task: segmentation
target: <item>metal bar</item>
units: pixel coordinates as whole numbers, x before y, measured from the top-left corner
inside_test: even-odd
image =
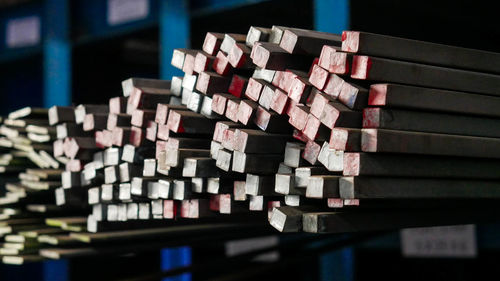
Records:
[[[341,127],[360,128],[362,123],[362,113],[359,111],[352,110],[348,108],[342,104],[336,101],[332,101],[324,105],[323,111],[320,118],[321,123],[332,130],[335,127]]]
[[[250,100],[241,100],[241,102],[239,103],[237,115],[238,122],[242,123],[242,124],[246,125],[250,122],[249,121],[253,119],[255,115],[255,113],[259,105],[257,103]]]
[[[339,191],[339,176],[319,175],[310,176],[308,182],[305,196],[309,198],[337,198],[340,196]]]
[[[252,58],[254,64],[261,68],[273,70],[282,70],[291,69],[306,70],[312,65],[313,58],[309,56],[299,55],[292,55],[276,44],[270,43],[264,43],[260,42],[252,48],[251,58]]]
[[[452,225],[474,223],[480,221],[484,222],[493,221],[495,216],[499,211],[495,210],[474,209],[470,208],[452,209],[406,210],[400,210],[396,211],[392,210],[372,210],[368,212],[313,212],[305,213],[303,217],[303,230],[307,232],[320,233],[339,233],[367,231],[387,230],[414,227],[434,226],[443,225]]]
[[[486,94],[499,96],[500,94],[497,89],[500,87],[500,76],[491,74],[428,65],[417,63],[399,61],[368,56],[354,56],[352,68],[351,77],[355,79],[406,84],[427,87]]]
[[[500,74],[500,54],[492,52],[464,48],[433,43],[401,38],[364,32],[348,31],[344,31],[342,35],[342,50],[344,51],[374,56],[384,57],[394,59],[454,68],[467,69],[484,72],[488,72]]]
[[[361,144],[362,151],[369,152],[413,153],[418,154],[441,155],[471,157],[496,158],[500,158],[500,139],[442,134],[415,132],[386,130],[382,129],[362,129]]]
[[[286,29],[283,34],[279,45],[288,52],[292,54],[301,54],[319,56],[324,45],[328,45],[341,46],[341,36],[336,34],[314,31],[310,30],[294,29]]]
[[[215,56],[219,50],[222,42],[224,38],[224,33],[207,32],[204,41],[202,48],[204,52],[211,56]]]
[[[234,150],[247,153],[257,153],[261,154],[274,153],[280,153],[284,152],[286,141],[289,137],[288,135],[276,134],[267,133],[260,130],[256,130],[237,128],[235,131],[235,138],[233,146]]]
[[[366,108],[363,112],[363,128],[375,128],[397,130],[452,134],[472,136],[491,137],[500,138],[500,119],[487,118],[439,113],[413,111],[409,111],[394,109],[372,108]]]
[[[312,211],[314,208],[307,206],[296,207],[286,206],[281,206],[283,207],[274,208],[270,220],[270,224],[276,229],[281,232],[297,232],[302,230],[303,223],[302,222],[303,215],[308,211]]]
[[[344,151],[361,151],[361,129],[349,128],[332,128],[331,132],[329,144],[330,148],[337,150]]]
[[[323,167],[315,166],[310,166],[308,167],[299,167],[295,169],[295,185],[298,187],[306,188],[308,186],[311,176],[322,175],[328,175],[332,173]]]
[[[475,180],[451,179],[404,178],[386,177],[361,177],[342,177],[340,180],[340,197],[344,199],[443,199],[447,200],[454,199],[492,199],[500,197],[500,183],[495,181]]]
[[[174,110],[170,110],[167,125],[170,131],[177,133],[207,134],[212,134],[215,127],[216,120],[209,119],[202,115],[194,112],[188,111]]]
[[[247,46],[252,47],[253,47],[254,43],[257,42],[263,42],[269,41],[269,38],[271,34],[271,29],[267,28],[252,26],[251,26],[247,34],[246,38],[246,42]]]
[[[199,75],[196,86],[196,90],[197,90],[206,95],[211,97],[214,93],[227,92],[230,82],[230,77],[220,75],[216,73],[210,72],[203,72]]]
[[[313,85],[309,82],[307,78],[298,76],[293,79],[291,83],[290,88],[288,92],[288,95],[290,99],[298,103],[306,103],[311,92],[312,86]]]
[[[454,113],[469,114],[500,117],[498,109],[500,105],[500,98],[492,96],[482,95],[477,94],[436,89],[394,84],[374,84],[370,87],[368,103],[369,106],[379,106],[391,108],[402,108],[422,110],[430,110]]]
[[[266,195],[264,196],[277,195],[274,191],[275,187],[275,175],[269,176],[263,176],[259,175],[247,174],[246,177],[245,185],[246,194],[255,196]]]
[[[321,149],[319,154],[318,155],[318,162],[320,162],[328,170],[333,172],[335,171],[339,172],[343,170],[343,151],[338,151],[329,147],[329,143],[328,142],[324,142]]]
[[[233,155],[232,166],[232,170],[236,172],[243,173],[266,174],[274,174],[278,169],[279,163],[283,161],[283,154],[249,154],[238,151],[234,151]]]
[[[345,153],[343,175],[348,176],[393,176],[412,177],[445,178],[494,179],[500,178],[500,161],[495,160],[472,158],[444,157],[440,156],[391,154],[367,153]]]

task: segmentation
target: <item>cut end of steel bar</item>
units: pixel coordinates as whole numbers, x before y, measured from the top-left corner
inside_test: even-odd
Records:
[[[377,129],[362,129],[361,132],[361,147],[362,151],[369,152],[376,152],[377,150]]]
[[[344,153],[344,162],[343,175],[346,176],[355,176],[359,175],[360,163],[360,154],[358,153]]]
[[[363,125],[362,123],[363,128],[376,128],[380,127],[381,108],[365,108],[363,111]]]
[[[368,76],[371,66],[371,62],[370,57],[366,56],[353,56],[351,78],[365,80],[369,78]]]
[[[368,105],[375,106],[382,106],[386,104],[388,85],[386,84],[372,84],[369,90]]]
[[[355,199],[354,188],[354,182],[355,178],[353,177],[341,177],[339,180],[339,193],[341,198],[344,199]]]
[[[341,46],[342,51],[347,52],[355,53],[358,52],[359,46],[359,42],[360,32],[352,31],[343,31],[342,36],[342,48]]]

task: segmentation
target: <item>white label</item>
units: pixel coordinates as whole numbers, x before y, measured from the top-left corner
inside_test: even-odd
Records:
[[[116,25],[121,24],[132,21],[143,19],[147,17],[149,13],[149,4],[148,0],[108,0],[107,21],[109,25]]]
[[[400,232],[403,256],[408,257],[449,257],[472,258],[477,256],[477,250],[475,230],[475,225],[461,225],[457,226],[451,226],[437,227],[421,228],[405,229]]]
[[[12,19],[7,22],[6,29],[6,47],[11,48],[26,47],[35,45],[39,43],[41,39],[41,29],[40,18],[37,16],[27,16],[29,17],[18,18]]]
[[[262,237],[246,239],[239,240],[229,241],[225,243],[225,248],[226,256],[234,256],[270,247],[276,246],[279,244],[279,240],[278,236],[265,236],[267,237]],[[254,258],[255,261],[268,262],[274,262],[279,260],[279,252],[275,251],[259,255]]]

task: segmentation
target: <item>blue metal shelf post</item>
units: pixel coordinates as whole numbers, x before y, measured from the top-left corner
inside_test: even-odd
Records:
[[[69,281],[69,262],[66,260],[49,260],[43,262],[43,280],[46,281]]]
[[[177,248],[168,248],[162,249],[160,254],[161,260],[161,270],[167,271],[165,270],[173,269],[178,267],[187,266],[191,264],[191,249],[188,247],[179,247]],[[191,273],[185,273],[178,276],[168,278],[164,278],[163,281],[191,281]]]
[[[350,23],[350,0],[314,0],[314,25],[316,30],[326,32],[341,34],[342,31],[349,29]]]
[[[46,36],[43,44],[44,66],[44,106],[49,107],[53,105],[69,105],[71,102],[71,47],[69,35],[70,31],[69,10],[69,0],[45,0],[46,26]]]
[[[314,21],[315,29],[319,31],[328,32],[339,34],[344,30],[348,30],[350,25],[350,15],[349,0],[314,0]],[[354,257],[353,248],[346,248],[341,250],[325,254],[320,257],[320,277],[322,281],[327,281],[331,280],[340,281],[350,281],[354,280]]]
[[[175,48],[189,48],[190,44],[189,40],[190,36],[190,17],[188,4],[188,0],[161,0],[160,5],[159,23],[160,51],[160,79],[170,80],[173,75],[182,75],[182,72],[171,65],[172,53]],[[181,247],[177,248],[169,248],[161,250],[161,269],[166,270],[181,266],[185,266],[191,264],[191,249],[188,247]],[[187,281],[191,280],[191,274],[184,274],[171,278],[164,279],[169,280]]]
[[[190,44],[190,17],[188,4],[188,0],[161,0],[160,7],[159,23],[160,41],[160,79],[170,80],[173,75],[182,75],[181,71],[171,66],[171,61],[173,50],[176,48],[189,48]]]

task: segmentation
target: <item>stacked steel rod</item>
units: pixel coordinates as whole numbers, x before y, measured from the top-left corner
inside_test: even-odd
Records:
[[[3,240],[0,252],[3,261],[9,263],[22,263],[28,261],[37,261],[41,259],[37,252],[48,246],[37,239],[37,235],[61,234],[69,231],[69,229],[59,229],[51,228],[45,224],[45,218],[50,217],[61,217],[65,220],[72,216],[79,216],[88,213],[86,199],[82,201],[79,195],[84,195],[86,198],[86,193],[59,193],[59,188],[64,181],[61,177],[65,173],[61,168],[67,159],[53,157],[53,142],[64,135],[72,134],[68,127],[53,127],[49,118],[47,109],[27,107],[10,113],[3,123],[0,128],[1,137],[0,144],[3,153],[0,168],[2,180],[6,180],[5,191],[0,198],[0,202],[2,213],[0,221],[0,236]],[[65,196],[70,197],[70,201],[61,203]],[[70,114],[74,117],[73,109]]]
[[[47,133],[31,132],[27,125],[26,134],[37,133],[36,140],[53,141],[53,148],[31,146],[24,150],[13,121],[24,120],[38,111],[13,113],[2,128],[2,146],[16,149],[1,158],[13,173],[25,169],[14,160],[27,156],[41,168],[66,166],[60,180],[48,185],[55,188],[57,205],[92,209],[86,223],[88,232],[129,231],[217,222],[240,224],[269,221],[272,226],[281,232],[347,232],[475,222],[495,218],[496,210],[484,210],[500,197],[500,123],[499,118],[500,54],[347,30],[341,35],[277,26],[271,28],[251,27],[247,34],[207,33],[201,50],[175,49],[171,64],[185,73],[168,81],[134,78],[122,81],[123,96],[111,98],[108,105],[80,105],[76,107],[51,107],[44,125]],[[25,181],[35,178],[29,170],[20,174],[22,189],[31,188]],[[11,187],[6,197],[12,199],[15,188]],[[53,158],[46,151],[53,151]]]

